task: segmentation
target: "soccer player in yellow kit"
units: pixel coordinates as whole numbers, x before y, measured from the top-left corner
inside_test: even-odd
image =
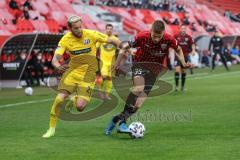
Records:
[[[100,95],[102,99],[110,99],[109,95],[111,91],[112,87],[112,75],[114,74],[111,69],[111,65],[115,63],[115,56],[117,49],[116,45],[111,44],[107,43],[102,43],[98,42],[97,45],[98,50],[99,48],[100,55],[101,71],[100,69],[101,75],[103,80],[100,86]],[[113,25],[111,24],[107,24],[106,27],[106,33],[109,38],[112,38],[118,40],[118,38],[117,37],[113,35]]]
[[[55,52],[52,62],[52,64],[56,69],[60,71],[64,71],[60,82],[58,86],[58,93],[53,103],[50,114],[50,126],[46,133],[41,137],[48,138],[54,136],[55,132],[56,125],[59,115],[60,111],[60,107],[65,101],[69,96],[70,94],[75,93],[74,100],[74,104],[79,112],[83,111],[85,107],[91,98],[91,91],[94,89],[97,66],[96,51],[96,46],[97,42],[104,43],[108,43],[115,44],[118,46],[120,45],[121,41],[109,38],[108,36],[99,32],[82,28],[82,19],[78,16],[71,16],[68,20],[68,26],[71,31],[65,34],[59,42],[58,47]],[[66,52],[70,54],[70,60],[69,64],[60,65],[59,61],[61,60],[63,55]]]

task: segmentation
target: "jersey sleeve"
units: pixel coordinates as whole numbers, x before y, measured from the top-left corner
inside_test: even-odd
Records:
[[[174,48],[172,49],[177,50],[178,46],[177,40],[175,38],[171,37],[170,40],[170,48]]]
[[[194,44],[194,41],[192,37],[190,35],[189,38],[189,44],[192,45]]]
[[[108,39],[108,36],[105,34],[101,33],[97,31],[92,32],[94,33],[94,36],[97,42],[102,43],[107,43]]]
[[[101,44],[102,43],[98,42],[97,41],[96,48],[100,48]]]
[[[128,42],[130,47],[135,48],[140,47],[140,43],[141,37],[138,35],[136,35],[133,39]]]
[[[67,49],[66,44],[64,37],[59,41],[58,46],[55,51],[55,54],[62,55],[66,52],[66,47]]]

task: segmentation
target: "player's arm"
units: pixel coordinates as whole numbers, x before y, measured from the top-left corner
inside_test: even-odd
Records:
[[[176,50],[175,48],[175,54],[183,66],[183,67],[187,67],[187,64],[186,64],[183,52],[180,46],[178,46]]]
[[[60,71],[65,71],[68,67],[68,65],[67,64],[61,65],[60,61],[62,60],[63,56],[63,55],[65,52],[66,51],[65,47],[62,46],[58,46],[58,47],[55,51],[52,61],[52,64],[54,68]]]
[[[174,49],[175,50],[175,54],[178,59],[181,63],[183,67],[187,67],[185,68],[191,67],[191,64],[187,64],[185,61],[184,55],[182,50],[180,46],[178,44],[176,40],[177,39],[172,38],[170,41],[170,47]]]
[[[125,43],[124,41],[121,45],[121,50],[120,48],[119,53],[115,64],[115,68],[118,69],[120,65],[121,64],[126,61],[129,54],[132,54],[131,50],[130,52],[131,44],[129,42]]]

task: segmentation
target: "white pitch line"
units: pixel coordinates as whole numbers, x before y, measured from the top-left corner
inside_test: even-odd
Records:
[[[22,102],[10,104],[5,105],[1,105],[0,108],[5,108],[15,106],[23,105],[27,104],[31,104],[45,102],[53,100],[52,98],[47,98],[49,99],[38,100],[32,101]]]

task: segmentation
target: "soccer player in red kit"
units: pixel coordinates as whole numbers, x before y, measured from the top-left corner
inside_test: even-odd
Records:
[[[190,62],[190,54],[195,54],[195,46],[192,37],[186,33],[186,27],[185,25],[181,25],[180,28],[180,33],[177,34],[173,37],[177,40],[178,44],[182,49],[184,56],[186,62]],[[179,60],[177,56],[175,59],[175,82],[176,88],[175,86],[175,91],[178,91],[179,81],[181,75],[181,90],[184,91],[185,82],[186,78],[186,73],[184,68],[182,65],[180,60]],[[192,68],[190,68],[192,74]]]
[[[129,133],[129,130],[126,124],[127,119],[138,110],[146,99],[154,84],[164,62],[164,59],[168,57],[169,52],[169,48],[173,48],[175,51],[177,56],[181,62],[183,67],[187,67],[191,64],[186,64],[184,58],[181,48],[178,46],[177,42],[173,37],[163,31],[165,31],[165,23],[157,19],[152,25],[150,31],[141,32],[137,34],[133,41],[130,41],[126,44],[123,47],[120,51],[118,57],[116,61],[115,67],[117,70],[120,66],[119,65],[126,56],[130,48],[136,48],[137,50],[133,57],[132,76],[133,84],[133,88],[127,98],[125,106],[123,111],[117,115],[113,117],[111,121],[105,130],[105,135],[110,135],[116,124],[119,122],[119,127],[117,131],[121,133]],[[159,64],[157,65],[150,65],[152,64]]]

